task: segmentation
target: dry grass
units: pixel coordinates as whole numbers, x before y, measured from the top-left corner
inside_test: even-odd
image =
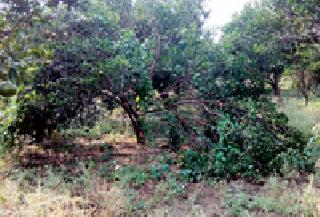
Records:
[[[40,184],[27,190],[22,188],[21,187],[19,181],[14,181],[9,179],[1,180],[0,197],[0,216],[22,216],[31,217],[50,216],[54,217],[71,216],[121,216],[128,213],[129,201],[121,188],[94,179],[90,180],[90,184],[84,189],[82,194],[78,196],[74,195],[74,189],[71,188],[62,183],[55,189],[42,186]]]
[[[39,186],[33,190],[34,192],[25,193],[20,191],[18,183],[13,181],[6,180],[1,183],[2,187],[0,192],[2,200],[2,210],[3,216],[70,216],[87,216],[93,213],[94,210],[89,209],[83,210],[78,207],[82,204],[89,203],[84,198],[78,197],[71,197],[67,194],[58,194],[57,192],[47,189],[43,188]]]
[[[233,216],[320,216],[320,173],[309,175],[307,181],[300,181],[304,179],[293,172],[290,177],[281,178],[277,177],[270,177],[263,186],[250,184],[240,180],[228,183],[223,181],[218,183],[212,183],[205,181],[198,183],[179,183],[186,190],[178,194],[172,187],[173,183],[169,180],[158,182],[148,182],[139,189],[130,189],[121,187],[116,183],[109,183],[102,179],[94,176],[94,172],[78,167],[82,172],[80,177],[76,177],[71,184],[57,175],[49,172],[45,178],[33,177],[38,182],[32,185],[27,183],[26,179],[21,178],[15,179],[10,176],[3,177],[0,181],[0,216],[24,216],[28,217],[55,216],[97,216],[101,217],[118,216]],[[132,200],[134,195],[145,205],[139,209],[135,209],[134,204],[137,200]],[[82,184],[77,183],[81,178]]]
[[[297,216],[295,217],[312,216],[316,217],[320,215],[320,190],[318,184],[320,180],[313,175],[310,175],[307,182],[296,181],[299,179],[292,179],[289,181],[284,178],[270,177],[266,182],[264,186],[259,188],[254,192],[249,193],[244,190],[241,190],[236,193],[229,193],[226,197],[226,201],[228,205],[228,214],[231,216]],[[245,189],[249,189],[251,187],[246,185]]]

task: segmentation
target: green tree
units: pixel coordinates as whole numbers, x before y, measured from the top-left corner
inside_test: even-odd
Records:
[[[320,36],[319,31],[320,27],[319,22],[319,1],[315,0],[302,1],[291,1],[271,0],[267,2],[273,7],[275,12],[280,15],[281,19],[288,21],[286,27],[282,31],[282,41],[291,44],[287,45],[290,49],[287,58],[291,68],[297,72],[298,76],[300,89],[305,98],[305,102],[307,106],[311,87],[316,84],[319,58],[317,54],[319,51],[319,40]]]
[[[276,84],[279,76],[275,68],[286,63],[288,51],[284,42],[282,29],[286,30],[288,23],[281,19],[279,8],[273,9],[265,3],[245,7],[244,11],[224,28],[224,38],[218,44],[214,44],[210,34],[203,31],[202,25],[207,15],[203,8],[203,1],[185,0],[145,0],[139,0],[134,4],[130,1],[113,1],[91,0],[75,2],[71,4],[46,5],[39,9],[39,14],[47,19],[37,21],[23,30],[23,36],[30,44],[21,44],[25,49],[37,44],[34,55],[36,60],[42,60],[30,65],[21,64],[19,70],[27,73],[29,79],[19,82],[17,117],[11,127],[18,134],[29,134],[39,142],[54,130],[67,127],[70,119],[79,116],[94,121],[94,101],[99,98],[112,110],[117,107],[121,107],[130,119],[137,138],[137,143],[147,144],[147,123],[151,113],[155,116],[157,111],[164,115],[169,127],[167,135],[171,141],[171,148],[178,151],[183,144],[191,149],[188,153],[181,150],[183,156],[183,168],[194,170],[193,175],[202,172],[215,177],[234,176],[238,173],[243,173],[249,176],[256,174],[268,174],[274,170],[279,171],[287,155],[295,154],[296,159],[303,159],[306,142],[302,134],[288,125],[288,119],[284,114],[277,112],[275,105],[261,96],[267,92],[265,85],[272,73]],[[198,157],[199,161],[191,162]]]

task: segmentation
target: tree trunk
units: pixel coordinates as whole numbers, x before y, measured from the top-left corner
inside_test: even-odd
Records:
[[[309,98],[308,93],[306,93],[304,94],[305,102],[305,106],[308,106]]]
[[[271,84],[273,93],[273,97],[274,96],[277,103],[282,104],[283,102],[283,100],[280,95],[281,95],[280,80],[280,74],[275,71],[273,71],[271,80]]]
[[[131,122],[132,125],[135,132],[136,137],[137,141],[137,143],[141,145],[145,145],[146,143],[146,139],[145,134],[142,128],[141,124],[139,120],[134,120],[130,118]]]
[[[139,144],[144,145],[146,144],[146,140],[145,133],[142,127],[142,124],[140,118],[138,114],[132,107],[133,106],[127,105],[122,105],[122,106],[124,110],[128,115],[130,119],[131,123],[132,126],[136,136],[137,142]]]
[[[305,101],[305,106],[309,105],[308,104],[309,99],[308,86],[306,83],[306,75],[305,70],[299,70],[299,75],[300,85],[300,89],[304,97]]]
[[[280,93],[281,91],[279,83],[280,83],[280,75],[278,73],[274,72],[273,75],[272,85],[273,91],[274,96],[279,97],[280,97]]]

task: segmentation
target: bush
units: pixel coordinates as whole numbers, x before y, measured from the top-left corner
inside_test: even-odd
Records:
[[[185,171],[189,171],[189,175],[193,177],[202,174],[213,177],[229,178],[242,176],[247,177],[257,177],[274,172],[282,172],[284,163],[294,164],[296,168],[311,171],[313,167],[314,161],[310,159],[310,151],[306,151],[307,139],[298,130],[288,126],[288,119],[285,114],[277,112],[275,105],[267,101],[255,101],[248,99],[230,103],[225,103],[224,109],[220,109],[220,117],[216,120],[208,118],[209,131],[218,135],[215,139],[211,138],[211,142],[208,149],[201,148],[185,150],[181,152],[182,156],[180,164]]]
[[[149,173],[147,171],[140,167],[132,165],[127,165],[129,166],[124,166],[124,167],[116,171],[112,174],[113,176],[113,180],[118,181],[124,186],[130,186],[136,188],[138,188],[142,186],[147,180],[151,179],[151,177]]]
[[[0,97],[0,111],[1,109],[0,116],[0,154],[2,154],[8,151],[12,146],[14,139],[13,135],[11,134],[11,130],[12,130],[11,126],[14,121],[16,117],[16,98],[14,97],[10,98]]]

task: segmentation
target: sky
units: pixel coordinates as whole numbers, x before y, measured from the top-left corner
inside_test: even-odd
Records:
[[[217,27],[221,27],[232,19],[232,15],[237,12],[240,12],[245,4],[246,3],[251,1],[249,0],[207,0],[207,8],[211,11],[210,16],[205,26],[207,28]],[[220,39],[221,33],[222,32],[218,32],[217,34],[216,40]]]

